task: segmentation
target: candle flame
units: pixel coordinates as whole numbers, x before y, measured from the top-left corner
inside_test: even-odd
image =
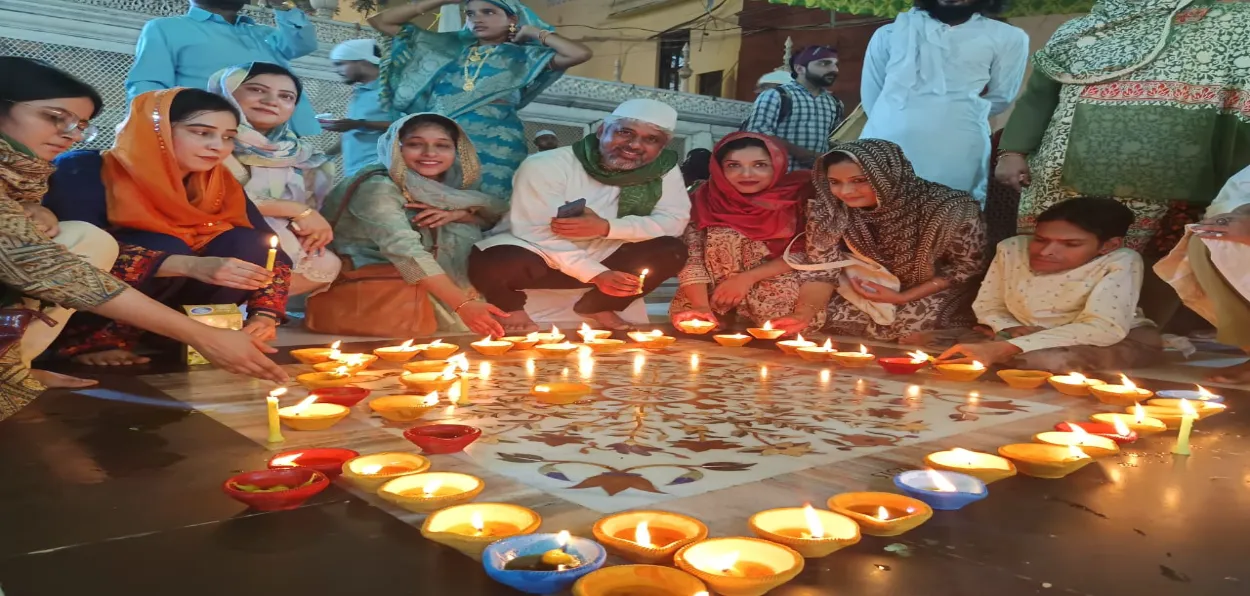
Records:
[[[293,453],[270,461],[272,466],[285,467],[292,467],[296,466],[295,461],[304,454],[301,453]]]
[[[268,396],[276,399],[281,396],[286,394],[289,390],[285,387],[278,387],[269,392]]]
[[[964,464],[970,467],[973,465],[973,459],[974,453],[970,451],[958,447],[952,449],[950,452],[963,459]]]
[[[340,340],[335,340],[331,345],[331,350],[338,350],[341,346],[342,341]]]
[[[439,393],[436,391],[427,394],[423,400],[422,405],[428,407],[432,407],[438,404],[439,398]]]
[[[455,371],[457,367],[456,363],[455,363],[450,360],[449,359],[446,365],[441,372],[440,375],[441,380],[449,380],[455,378]]]
[[[652,547],[651,537],[648,529],[648,525],[646,521],[641,521],[637,526],[635,532],[635,542],[641,546],[648,547]]]
[[[1135,419],[1135,423],[1139,425],[1144,424],[1145,414],[1144,408],[1142,407],[1140,403],[1135,403],[1134,409]]]
[[[463,396],[460,383],[454,383],[447,390],[449,403],[456,403],[460,401]]]
[[[404,342],[399,346],[400,350],[407,350],[411,349],[412,345],[413,345],[414,341],[413,339],[409,339]]]
[[[880,520],[884,521],[889,519],[889,514],[888,509],[884,506],[879,506],[876,517]]]
[[[869,354],[869,352],[865,345],[861,344],[860,349],[860,353],[865,354]]]
[[[474,511],[471,515],[470,522],[471,526],[479,533],[484,530],[484,522],[482,516],[480,512]]]
[[[1086,430],[1077,424],[1073,423],[1068,423],[1069,431],[1070,432],[1075,435],[1078,441],[1083,444],[1089,434]]]
[[[957,487],[948,479],[942,474],[931,469],[926,471],[937,492],[957,492]]]
[[[493,342],[493,336],[492,334],[488,334],[488,336],[482,340],[479,341],[490,343],[489,342]]]
[[[985,369],[985,365],[979,361],[974,360],[972,364],[972,369],[975,370],[983,370]]]
[[[553,337],[554,336],[560,335],[560,332],[558,328],[553,324],[553,326],[550,333]]]
[[[288,412],[293,415],[299,415],[309,406],[317,401],[318,396],[314,395],[311,395],[306,398],[294,406]]]
[[[570,534],[567,530],[563,530],[558,533],[557,538],[557,543],[560,548],[564,548],[568,544],[570,540]]]
[[[914,352],[910,352],[906,354],[912,358],[912,363],[918,364],[928,362],[930,358],[929,355],[922,351],[918,350]]]
[[[822,350],[828,351],[832,351],[833,347],[832,346],[831,338],[829,340],[828,337],[822,346]]]
[[[276,235],[272,235],[274,236],[271,236],[269,244],[271,249],[275,249],[277,248],[279,239]]]
[[[342,354],[339,348],[340,342],[336,341],[332,346],[329,355],[329,359],[333,361],[337,361],[341,359]]]
[[[334,371],[334,375],[338,377],[344,377],[351,376],[347,366],[340,366]]]
[[[1070,457],[1076,459],[1083,459],[1089,457],[1085,452],[1075,445],[1069,445],[1068,448]]]
[[[802,333],[798,333],[795,341],[798,343],[802,343],[806,341],[801,334]]]
[[[382,464],[372,464],[364,466],[361,470],[361,473],[365,475],[372,475],[378,473],[382,468]]]
[[[762,328],[764,330],[772,330],[773,328],[770,320],[766,321]]]
[[[1083,374],[1075,372],[1071,372],[1066,376],[1070,377],[1073,382],[1079,384],[1085,382],[1087,378]]]
[[[655,329],[648,334],[651,336],[656,338],[664,336],[661,330]]]
[[[469,368],[469,363],[467,357],[463,352],[448,359],[448,364],[456,366],[454,367],[462,372],[467,372]]]
[[[721,556],[715,557],[711,563],[715,570],[728,571],[734,568],[740,556],[739,551],[734,551]]]
[[[804,510],[804,516],[812,539],[817,539],[825,538],[825,531],[823,525],[811,504],[805,504]]]
[[[341,361],[346,366],[342,368],[351,367],[357,367],[365,365],[367,358],[364,354],[354,354]]]
[[[1115,417],[1113,420],[1113,425],[1116,431],[1117,435],[1122,436],[1128,436],[1131,431],[1130,430],[1120,417]]]
[[[1197,410],[1193,407],[1189,400],[1183,399],[1180,402],[1180,408],[1183,412],[1184,417],[1197,417]]]
[[[423,495],[428,498],[434,496],[435,492],[441,487],[443,481],[435,479],[431,481],[424,485],[423,490]]]
[[[1121,384],[1131,390],[1136,390],[1137,386],[1123,374],[1120,374]]]
[[[1215,395],[1204,387],[1196,384],[1196,387],[1200,395],[1204,398],[1209,398]]]
[[[584,343],[589,343],[593,339],[595,334],[591,328],[584,322],[578,332]]]
[[[536,332],[531,332],[525,336],[526,342],[535,342],[540,340],[539,334]]]

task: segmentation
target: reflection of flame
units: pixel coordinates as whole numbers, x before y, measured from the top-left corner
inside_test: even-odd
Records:
[[[827,351],[832,351],[833,348],[832,345],[831,339],[827,338],[823,345],[822,346],[822,350]]]
[[[432,497],[441,486],[443,481],[435,479],[427,483],[423,488],[423,493],[425,497]]]
[[[633,371],[634,375],[638,375],[642,373],[645,363],[645,357],[641,354],[636,354],[633,361]]]
[[[460,383],[454,383],[447,390],[449,403],[457,403],[462,399],[463,395]]]
[[[1085,452],[1075,445],[1069,445],[1068,448],[1069,452],[1069,456],[1074,459],[1081,459],[1089,457]]]
[[[889,520],[889,512],[885,506],[879,506],[877,513],[877,518],[882,521]]]
[[[828,369],[823,369],[820,374],[820,380],[822,384],[829,384],[831,377],[831,371]]]
[[[906,354],[912,358],[912,363],[917,364],[928,362],[930,358],[925,352],[918,350],[914,352],[910,352]]]
[[[1197,412],[1188,400],[1182,399],[1180,402],[1180,409],[1182,410],[1184,417],[1197,417]]]
[[[539,385],[534,388],[534,391],[542,393],[549,393],[551,390],[549,386],[545,385]]]
[[[765,364],[760,367],[760,375],[761,379],[767,379],[768,375],[768,368]]]
[[[492,364],[488,361],[483,361],[479,363],[479,373],[480,377],[484,380],[489,378],[492,372]]]
[[[635,542],[641,546],[648,547],[652,547],[651,537],[648,529],[648,525],[646,521],[642,521],[637,525],[635,532]]]
[[[771,322],[772,321],[766,321],[762,328],[764,330],[772,330],[773,328]]]
[[[271,465],[281,467],[292,467],[296,466],[295,461],[304,454],[301,453],[295,453],[278,458],[271,461]]]
[[[804,508],[804,515],[811,538],[815,539],[819,539],[825,536],[823,525],[820,520],[814,509],[810,504],[806,504]]]
[[[536,373],[535,359],[531,358],[528,358],[525,364],[527,375],[532,376]]]
[[[1131,431],[1125,424],[1120,417],[1115,417],[1113,420],[1113,425],[1116,431],[1117,435],[1124,437],[1124,436],[1128,436]]]
[[[699,367],[699,356],[697,353],[691,355],[690,360],[690,367],[692,371],[697,372]]]
[[[1120,374],[1121,384],[1131,390],[1136,390],[1137,386],[1123,374]]]
[[[484,522],[482,516],[480,512],[474,511],[471,515],[470,522],[471,526],[475,529],[476,532],[481,533],[484,529]]]
[[[957,487],[951,482],[944,475],[933,470],[926,470],[927,473],[930,479],[933,483],[936,491],[941,492],[957,492]]]
[[[1142,407],[1140,403],[1135,403],[1134,411],[1135,417],[1135,423],[1139,425],[1144,424],[1145,414],[1144,408]]]

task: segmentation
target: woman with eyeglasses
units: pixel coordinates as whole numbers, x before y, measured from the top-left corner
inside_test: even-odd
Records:
[[[102,109],[102,99],[92,87],[44,63],[23,58],[0,56],[0,175],[0,281],[3,291],[0,313],[0,420],[8,417],[49,387],[84,387],[96,382],[29,368],[32,361],[52,343],[74,310],[83,310],[123,322],[190,344],[219,366],[231,371],[283,383],[287,376],[261,352],[274,352],[244,333],[204,326],[149,298],[102,270],[112,267],[119,251],[115,239],[97,227],[80,221],[60,221],[40,205],[53,169],[50,161],[74,145],[95,136],[95,129],[88,121]]]

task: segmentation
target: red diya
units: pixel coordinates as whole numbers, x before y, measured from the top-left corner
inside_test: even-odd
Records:
[[[922,351],[908,353],[907,357],[884,357],[878,359],[878,364],[887,372],[893,374],[913,374],[925,367],[930,363],[930,357]]]
[[[466,425],[446,424],[434,424],[410,428],[403,433],[404,437],[422,449],[422,453],[433,454],[446,454],[459,452],[479,438],[483,432],[478,428]]]
[[[311,468],[296,467],[248,472],[231,477],[223,483],[222,489],[225,494],[259,511],[278,511],[296,509],[308,499],[327,488],[331,484],[325,475]],[[281,486],[291,488],[269,492],[251,492],[238,488],[242,486],[253,487],[259,489],[270,489]]]
[[[316,470],[332,480],[342,473],[342,464],[348,460],[359,456],[358,452],[349,449],[335,448],[311,448],[309,449],[285,451],[272,457],[268,462],[268,469],[305,468]]]
[[[372,393],[370,389],[348,386],[343,387],[329,387],[312,390],[309,394],[317,397],[316,403],[324,403],[340,405],[346,407],[353,407]]]
[[[1060,422],[1053,427],[1058,431],[1065,432],[1073,432],[1072,427],[1078,427],[1090,434],[1110,439],[1118,444],[1126,444],[1135,442],[1139,436],[1133,431],[1126,428],[1118,430],[1111,424],[1092,422]],[[1128,431],[1122,435],[1121,430]]]

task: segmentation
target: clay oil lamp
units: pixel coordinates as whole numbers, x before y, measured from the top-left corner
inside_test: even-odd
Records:
[[[424,358],[435,360],[449,358],[460,350],[459,345],[443,343],[441,339],[435,339],[432,343],[421,345],[421,353]]]
[[[932,517],[934,511],[928,504],[914,498],[893,493],[875,492],[854,492],[838,494],[830,498],[827,504],[829,509],[852,519],[860,526],[862,533],[874,536],[897,536],[918,527]]]
[[[403,366],[404,371],[410,373],[433,372],[440,372],[446,368],[448,363],[447,359],[438,359],[436,360],[424,360],[405,363]]]
[[[998,451],[1000,455],[1013,461],[1020,473],[1039,478],[1053,479],[1062,478],[1093,462],[1091,457],[1075,445],[1062,446],[1050,444],[1034,443],[1021,443],[1001,446]]]
[[[895,476],[893,480],[895,485],[906,494],[925,503],[935,510],[958,510],[969,504],[985,498],[988,494],[988,489],[983,482],[972,476],[955,472],[930,470],[905,471]]]
[[[424,396],[414,395],[395,395],[379,397],[369,402],[370,409],[386,420],[394,422],[406,423],[418,420],[439,407],[439,393],[435,391]]]
[[[1146,416],[1144,408],[1139,404],[1135,404],[1135,406],[1128,409],[1129,413],[1095,413],[1089,418],[1096,423],[1102,423],[1115,425],[1117,421],[1139,436],[1147,436],[1167,431],[1167,426],[1163,421]]]
[[[357,373],[367,370],[372,363],[378,360],[378,356],[363,354],[345,354],[344,357],[336,361],[331,361],[313,365],[313,369],[317,372],[329,372],[336,371],[340,368],[345,368],[349,374],[355,375]]]
[[[1183,404],[1187,404],[1196,411],[1197,420],[1203,420],[1211,416],[1222,413],[1227,409],[1226,404],[1218,402],[1202,401],[1192,401],[1187,399],[1165,398],[1155,398],[1147,401],[1147,409],[1156,407],[1159,408],[1182,410]]]
[[[592,529],[593,537],[612,553],[633,562],[651,564],[671,564],[675,552],[688,544],[705,539],[708,533],[707,527],[697,519],[683,515],[663,511],[635,510],[606,516],[595,523]]]
[[[752,340],[752,337],[741,333],[735,333],[731,334],[720,334],[714,335],[714,339],[720,346],[735,348],[744,346]]]
[[[1094,422],[1061,422],[1055,425],[1056,430],[1062,432],[1075,432],[1074,429],[1078,429],[1092,435],[1107,438],[1121,445],[1137,441],[1138,435],[1127,426],[1124,421],[1117,418],[1110,423]]]
[[[283,511],[297,508],[308,499],[324,490],[331,484],[325,475],[311,468],[294,467],[249,472],[232,476],[223,483],[222,489],[225,494],[257,511]]]
[[[830,355],[832,359],[843,367],[852,368],[861,368],[869,365],[877,358],[869,352],[865,345],[861,344],[859,352],[846,352],[838,351]]]
[[[537,345],[554,344],[564,342],[566,337],[554,324],[551,331],[546,333],[540,333],[530,334],[537,337],[538,341]]]
[[[1048,381],[1050,385],[1062,394],[1077,397],[1087,396],[1090,395],[1090,388],[1095,385],[1103,385],[1104,383],[1100,380],[1088,378],[1082,374],[1073,372],[1066,375],[1057,375],[1049,377]]]
[[[356,405],[361,401],[370,395],[371,391],[365,388],[346,386],[344,387],[334,387],[318,389],[311,391],[310,394],[316,396],[318,403],[322,403],[335,404],[350,408]]]
[[[289,428],[300,431],[315,431],[327,429],[349,415],[351,409],[335,404],[317,403],[316,395],[311,395],[297,404],[279,409],[278,414],[281,421]]]
[[[583,383],[569,382],[554,382],[536,385],[531,390],[531,395],[537,398],[540,402],[553,405],[565,405],[574,403],[582,400],[591,393],[592,389],[589,385]]]
[[[725,596],[760,596],[796,577],[804,568],[804,557],[788,546],[761,539],[743,537],[710,538],[688,545],[679,550],[674,559],[676,566],[700,579],[716,593]]]
[[[826,361],[830,359],[835,350],[830,339],[826,339],[825,343],[818,347],[817,346],[796,348],[796,352],[803,360],[810,361]]]
[[[378,489],[378,495],[384,499],[411,512],[428,514],[441,509],[470,501],[484,490],[484,482],[479,478],[466,474],[442,472],[405,475],[385,483]]]
[[[707,596],[707,586],[696,577],[678,569],[653,565],[617,565],[599,569],[579,579],[572,588],[572,596]]]
[[[603,353],[617,350],[625,345],[624,340],[610,339],[611,331],[591,329],[587,324],[583,323],[582,327],[578,332],[583,341],[583,345],[588,346],[594,353]]]
[[[692,335],[703,335],[713,330],[717,326],[713,322],[700,319],[692,319],[676,323],[676,327],[683,332]]]
[[[1153,396],[1153,392],[1139,388],[1125,376],[1120,374],[1121,384],[1098,384],[1090,387],[1090,391],[1100,402],[1110,405],[1124,407],[1130,406],[1148,399]]]
[[[659,330],[657,329],[650,332],[630,332],[627,334],[630,339],[638,343],[645,349],[663,349],[668,347],[675,343],[676,338],[671,336],[666,336]]]
[[[358,452],[349,449],[333,448],[311,448],[302,450],[288,451],[277,454],[268,461],[268,469],[299,468],[306,468],[316,470],[332,480],[341,474],[343,462],[359,456]]]
[[[401,345],[384,347],[373,350],[373,354],[384,361],[401,363],[407,362],[415,357],[421,352],[421,347],[413,345],[414,340],[410,339],[403,342]]]
[[[747,331],[753,338],[764,340],[776,340],[785,334],[785,330],[779,329],[774,329],[770,321],[766,321],[762,327],[748,328]]]
[[[959,382],[969,382],[974,381],[984,374],[987,369],[980,361],[975,361],[969,364],[937,364],[935,367],[941,377],[947,380]]]
[[[335,370],[326,372],[314,372],[297,375],[296,380],[302,385],[311,390],[334,387],[343,387],[362,380],[356,377],[344,366],[339,366]]]
[[[425,454],[447,454],[459,452],[479,438],[482,433],[481,429],[467,425],[451,424],[433,424],[408,429],[403,434],[405,438],[419,447]]]
[[[796,355],[799,348],[805,348],[816,347],[816,343],[805,339],[801,334],[797,334],[796,338],[792,340],[786,340],[778,341],[776,344],[783,353],[791,355]]]
[[[926,456],[924,461],[927,466],[934,469],[959,473],[971,476],[986,484],[1016,475],[1016,468],[1009,459],[995,455],[956,448],[951,450],[932,453]]]
[[[506,341],[513,344],[512,349],[516,351],[524,351],[533,349],[540,341],[539,333],[530,333],[525,336],[509,336],[501,338],[502,341]]]
[[[515,505],[503,503],[469,503],[438,510],[427,517],[421,528],[422,536],[432,541],[451,547],[476,560],[480,558],[487,545],[506,537],[533,534],[543,521],[537,512]]]
[[[1053,376],[1050,372],[1037,370],[1006,369],[998,372],[997,375],[1010,387],[1018,389],[1036,389],[1046,384],[1048,379]]]
[[[1034,436],[1034,440],[1039,443],[1061,446],[1076,446],[1092,458],[1099,458],[1117,454],[1120,452],[1118,445],[1114,440],[1104,437],[1090,434],[1078,426],[1073,426],[1071,432],[1065,432],[1051,431],[1039,433]]]
[[[448,360],[441,372],[425,372],[407,373],[400,376],[400,382],[407,387],[414,388],[421,394],[427,394],[438,391],[446,391],[460,380],[456,372],[458,361]]]
[[[599,330],[590,328],[587,323],[583,323],[578,331],[578,334],[582,339],[584,343],[590,343],[591,340],[600,339],[606,339],[612,336],[612,331],[608,330]]]
[[[342,478],[364,491],[374,493],[385,483],[401,476],[425,472],[430,466],[429,460],[422,456],[401,452],[383,452],[354,458],[344,463],[342,469]]]
[[[578,345],[568,342],[560,342],[558,343],[540,344],[534,347],[543,357],[565,357],[578,350]]]
[[[568,531],[557,534],[533,534],[504,538],[487,546],[482,553],[483,566],[489,578],[519,591],[530,594],[555,594],[567,590],[580,578],[602,567],[606,560],[606,551],[602,546],[590,539],[569,536]]]
[[[1195,385],[1196,390],[1167,390],[1157,391],[1155,395],[1159,398],[1168,399],[1184,399],[1192,402],[1215,403],[1224,403],[1224,397],[1213,393],[1200,385]]]
[[[328,348],[307,348],[291,350],[290,355],[303,364],[313,365],[331,361],[331,354],[338,352],[342,342],[336,341]]]
[[[887,372],[891,374],[898,374],[903,375],[915,373],[929,364],[931,359],[924,351],[917,351],[908,353],[907,357],[884,357],[877,360],[878,364]]]
[[[486,356],[500,356],[507,352],[513,348],[513,342],[502,340],[495,340],[489,334],[486,338],[469,344],[479,353]]]
[[[785,508],[762,511],[749,518],[748,525],[757,537],[788,546],[807,558],[821,558],[841,549],[859,542],[861,538],[860,528],[854,521],[843,515],[824,510],[817,510],[808,504],[801,508]]]

